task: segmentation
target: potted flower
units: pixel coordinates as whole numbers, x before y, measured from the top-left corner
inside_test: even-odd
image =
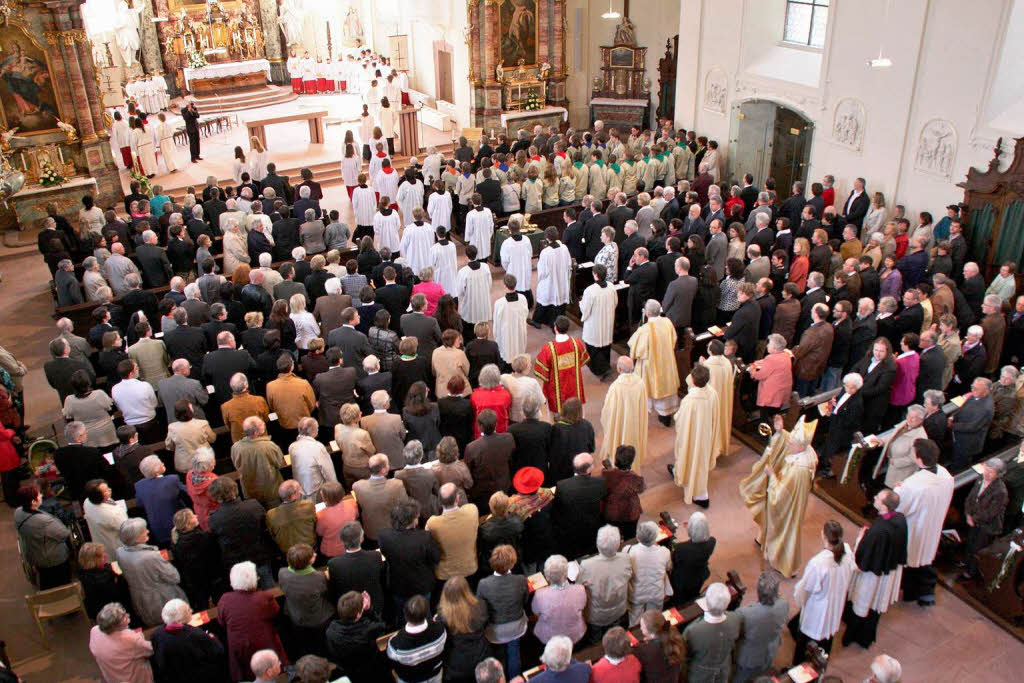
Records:
[[[43,187],[52,187],[59,186],[65,183],[66,179],[54,165],[49,160],[44,158],[40,164],[40,175],[39,179],[40,183]]]

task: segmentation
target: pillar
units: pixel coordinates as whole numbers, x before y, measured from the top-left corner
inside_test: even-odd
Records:
[[[153,22],[154,14],[152,0],[134,0],[133,4],[137,5],[141,3],[143,10],[140,17],[141,61],[146,74],[148,75],[163,74],[164,68],[159,37],[156,27]]]
[[[282,37],[278,22],[278,9],[277,0],[258,0],[258,9],[261,27],[263,32],[265,55],[271,66],[271,80],[276,84],[288,83],[289,79],[286,73],[285,58],[282,48]]]

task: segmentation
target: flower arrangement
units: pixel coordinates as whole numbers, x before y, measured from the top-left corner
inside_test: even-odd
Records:
[[[189,68],[202,68],[208,66],[209,64],[204,55],[200,52],[194,49],[190,49],[187,54],[187,62]]]
[[[44,187],[52,187],[61,185],[65,183],[66,179],[54,165],[47,159],[42,159],[40,165],[40,184]]]
[[[542,104],[539,95],[535,92],[530,92],[527,96],[524,102],[524,110],[529,111],[536,111],[542,109]]]
[[[131,180],[139,183],[140,187],[139,192],[152,197],[152,189],[150,181],[146,176],[134,168],[130,172]]]

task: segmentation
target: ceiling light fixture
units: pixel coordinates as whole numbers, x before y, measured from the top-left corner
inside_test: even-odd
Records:
[[[884,56],[883,51],[884,41],[880,40],[879,53],[877,58],[868,60],[867,64],[873,69],[887,69],[893,66],[893,61],[889,58]],[[885,2],[885,7],[882,25],[883,26],[887,25],[887,21],[889,14],[890,4],[888,0]]]
[[[609,0],[609,6],[608,11],[601,15],[603,19],[610,20],[619,19],[621,14],[613,9],[611,0]]]

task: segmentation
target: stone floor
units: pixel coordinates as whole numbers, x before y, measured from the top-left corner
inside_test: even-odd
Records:
[[[915,604],[895,606],[881,621],[879,640],[869,651],[837,645],[828,671],[848,681],[861,681],[869,675],[868,667],[874,655],[885,652],[902,661],[906,682],[1020,681],[1019,666],[1024,659],[1024,646],[950,593],[940,590],[937,607],[926,611]],[[0,569],[5,578],[0,589],[0,605],[5,616],[0,632],[19,674],[29,683],[48,681],[97,681],[98,672],[88,650],[88,624],[84,616],[50,622],[44,627],[51,647],[45,647],[22,601],[29,589],[18,564],[10,508],[0,506]],[[59,416],[56,394],[47,386],[41,367],[46,358],[46,343],[53,337],[52,303],[45,284],[48,279],[43,261],[34,254],[5,261],[0,296],[0,315],[5,322],[0,343],[32,369],[25,381],[27,419],[35,432],[46,431]],[[736,486],[758,455],[735,442],[729,456],[721,458],[711,480],[712,502],[708,515],[718,546],[712,559],[713,579],[722,580],[729,569],[736,569],[749,588],[748,600],[757,599],[753,588],[763,564],[753,540],[756,529],[740,499]],[[666,509],[678,520],[685,520],[696,508],[683,503],[664,466],[671,461],[674,432],[663,427],[653,417],[649,419],[650,452],[643,472],[648,488],[641,498],[648,518]],[[804,561],[818,551],[821,525],[829,518],[840,518],[851,541],[858,530],[817,497],[810,498],[802,536]],[[585,371],[586,415],[601,437],[600,412],[607,387]],[[329,188],[323,206],[350,211],[343,188]],[[536,351],[549,337],[549,333],[528,328],[529,350]],[[792,645],[787,635],[778,662],[786,662],[791,655]],[[793,579],[784,583],[783,595],[792,596]],[[492,293],[497,298],[501,282],[495,278]]]

